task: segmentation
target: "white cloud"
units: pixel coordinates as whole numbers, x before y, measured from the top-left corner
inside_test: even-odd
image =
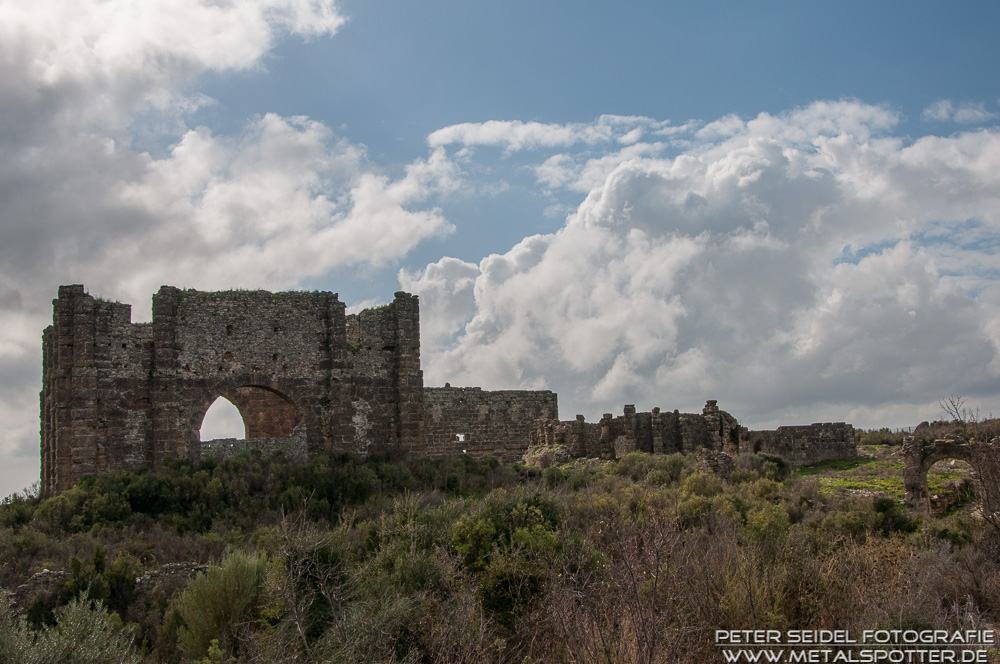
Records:
[[[51,316],[48,304],[60,283],[86,283],[100,295],[133,303],[135,319],[147,318],[149,295],[164,283],[203,288],[251,287],[290,288],[342,266],[381,266],[399,259],[427,238],[451,232],[452,227],[434,203],[458,187],[459,170],[443,150],[435,150],[390,175],[368,162],[365,148],[336,137],[327,126],[308,118],[267,115],[248,119],[244,132],[231,136],[188,125],[190,111],[211,102],[196,87],[202,73],[262,69],[273,46],[285,37],[313,38],[333,35],[345,21],[332,0],[252,0],[222,3],[209,0],[88,0],[41,2],[14,0],[0,4],[0,254],[0,366],[5,382],[21,393],[38,394],[39,334]],[[3,396],[0,407],[6,423],[0,455],[18,459],[27,475],[37,473],[37,407],[26,407],[21,397]],[[133,147],[150,139],[167,148],[153,155]]]
[[[456,168],[440,152],[408,165],[404,176],[396,180],[366,170],[364,151],[342,140],[335,140],[326,126],[310,120],[267,115],[254,121],[240,140],[215,137],[205,129],[191,130],[164,160],[149,160],[143,179],[123,185],[119,198],[156,222],[158,227],[139,237],[126,249],[132,256],[147,252],[154,255],[130,271],[135,293],[148,293],[169,269],[204,288],[220,288],[238,284],[247,287],[285,288],[338,267],[362,264],[380,265],[401,257],[425,238],[449,232],[452,228],[439,211],[409,209],[435,193],[449,191],[455,187]]]
[[[422,273],[411,273],[404,270],[399,271],[399,281],[402,289],[420,296],[421,316],[421,347],[425,353],[431,353],[452,342],[455,334],[461,330],[465,323],[474,313],[475,303],[473,290],[480,271],[477,265],[453,258],[446,257],[427,266]]]
[[[646,117],[606,115],[591,123],[560,124],[513,121],[491,121],[476,123],[464,123],[448,126],[431,133],[428,137],[428,144],[433,147],[456,144],[464,146],[499,146],[509,152],[556,147],[566,147],[578,144],[592,145],[609,142],[613,140],[628,144],[636,142],[644,130],[657,132],[669,127],[669,122],[658,122]]]
[[[575,192],[586,193],[601,185],[610,173],[619,165],[631,160],[659,154],[666,146],[661,143],[632,143],[628,144],[618,151],[587,159],[581,164],[573,156],[562,153],[554,155],[535,168],[536,179],[550,189],[566,188]]]
[[[562,149],[535,167],[539,183],[549,188],[573,188],[587,163],[607,163],[563,228],[555,233],[527,238],[508,252],[483,259],[475,280],[475,306],[462,333],[450,347],[424,356],[427,381],[479,384],[492,388],[544,385],[559,392],[564,417],[580,411],[591,417],[633,401],[642,407],[695,408],[711,397],[751,424],[766,425],[893,413],[918,412],[950,392],[997,398],[1000,375],[997,286],[994,251],[1000,205],[1000,131],[995,129],[905,142],[890,135],[899,116],[885,108],[843,101],[822,102],[778,115],[763,114],[747,121],[732,116],[692,131],[682,152],[669,160],[651,153],[624,160],[611,144],[603,155]],[[467,310],[469,273],[462,274],[462,311]],[[848,245],[862,256],[856,263],[841,261]],[[435,283],[437,298],[449,292],[448,281]],[[932,239],[931,234],[951,236],[951,243]]]
[[[983,103],[964,102],[956,107],[951,100],[939,100],[926,107],[922,114],[922,119],[926,121],[939,122],[954,122],[960,124],[980,124],[992,121],[997,118],[997,114],[986,110]]]

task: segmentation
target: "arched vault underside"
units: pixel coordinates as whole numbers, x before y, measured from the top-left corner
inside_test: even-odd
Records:
[[[934,464],[943,460],[956,459],[968,462],[979,474],[982,464],[987,461],[991,453],[995,453],[995,449],[983,443],[971,443],[964,441],[951,441],[941,440],[926,442],[911,437],[905,441],[903,447],[904,459],[903,480],[905,493],[904,502],[909,506],[929,513],[931,508],[930,495],[927,483],[927,473]],[[1000,488],[992,486],[985,486],[980,482],[979,491],[997,492]]]

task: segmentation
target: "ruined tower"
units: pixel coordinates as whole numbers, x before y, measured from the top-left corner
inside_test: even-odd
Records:
[[[43,387],[41,395],[42,488],[46,496],[69,487],[76,478],[110,470],[160,466],[165,457],[199,458],[199,431],[206,412],[219,396],[229,399],[242,413],[248,438],[301,438],[310,452],[324,449],[366,452],[374,445],[419,449],[423,442],[423,385],[419,354],[419,318],[417,297],[401,292],[386,306],[347,316],[337,294],[326,292],[273,293],[262,291],[201,292],[164,286],[154,295],[152,323],[132,324],[130,305],[104,301],[86,294],[82,285],[62,286],[54,305],[53,324],[43,333]]]

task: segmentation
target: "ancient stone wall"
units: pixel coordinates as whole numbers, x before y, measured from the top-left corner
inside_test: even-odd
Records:
[[[54,303],[53,324],[43,332],[43,386],[41,396],[41,455],[43,496],[66,490],[77,478],[114,470],[159,467],[167,457],[198,459],[204,454],[228,456],[252,448],[269,455],[279,450],[297,460],[324,449],[365,452],[397,450],[416,455],[443,456],[464,453],[491,453],[512,461],[526,450],[529,429],[537,418],[557,418],[556,394],[546,391],[484,391],[478,388],[424,388],[420,362],[418,297],[398,291],[390,304],[348,315],[337,294],[327,292],[197,291],[164,286],[153,296],[152,323],[132,324],[130,305],[103,301],[87,294],[82,285],[62,286]],[[246,440],[200,441],[199,433],[207,410],[221,396],[235,404],[244,421]],[[425,398],[430,401],[425,422]]]
[[[400,292],[389,305],[350,316],[336,294],[325,292],[272,293],[263,291],[202,292],[163,286],[153,298],[153,323],[131,324],[130,305],[98,300],[76,285],[61,287],[54,305],[53,324],[43,333],[43,387],[41,395],[42,489],[46,496],[70,487],[76,478],[112,470],[159,466],[166,457],[198,458],[203,450],[198,434],[206,412],[219,396],[227,398],[242,412],[248,439],[286,439],[300,426],[309,452],[327,449],[368,452],[378,446],[419,450],[423,442],[423,387],[419,356],[419,315],[417,297]]]
[[[562,421],[552,418],[537,421],[531,429],[530,444],[532,448],[565,447],[571,456],[610,459],[619,458],[632,451],[655,453],[690,453],[705,450],[724,453],[731,457],[741,453],[763,453],[782,457],[793,468],[829,459],[854,458],[856,454],[853,426],[841,423],[781,427],[775,431],[747,431],[731,414],[719,409],[716,400],[709,400],[701,413],[662,412],[658,407],[649,412],[636,412],[635,405],[626,405],[622,416],[604,415],[599,423],[586,423],[582,414],[572,421]]]
[[[306,462],[310,456],[304,429],[301,425],[292,435],[280,437],[259,437],[242,439],[232,438],[225,438],[201,441],[201,456],[212,456],[218,458],[231,458],[247,452],[255,452],[260,453],[262,457],[267,458],[280,453],[290,460],[297,462]]]
[[[531,431],[539,418],[554,419],[558,416],[557,395],[550,391],[485,391],[478,387],[459,388],[448,386],[441,388],[424,388],[425,422],[425,454],[438,457],[446,457],[465,453],[493,455],[502,460],[519,460],[527,450]]]
[[[152,323],[132,324],[130,305],[104,301],[86,294],[82,285],[62,286],[53,305],[53,324],[43,332],[43,386],[40,399],[42,491],[47,496],[70,487],[77,478],[114,470],[159,467],[167,457],[197,459],[204,454],[228,455],[254,448],[268,455],[278,450],[297,460],[325,449],[365,453],[380,450],[439,457],[461,454],[493,454],[505,460],[519,459],[531,445],[564,445],[573,456],[613,459],[635,450],[653,453],[712,451],[728,453],[759,452],[781,456],[793,466],[855,456],[853,427],[842,423],[780,428],[775,431],[748,432],[710,400],[700,413],[638,412],[629,404],[620,417],[605,414],[599,423],[558,420],[557,396],[549,391],[485,391],[478,388],[424,388],[420,364],[418,298],[399,291],[390,304],[348,315],[337,294],[327,292],[197,291],[164,286],[153,296]],[[247,441],[201,442],[199,432],[207,410],[221,396],[231,401],[242,414]]]
[[[839,421],[838,423],[815,423],[810,425],[790,426],[782,426],[775,430],[753,431],[745,433],[744,451],[751,453],[759,453],[781,457],[793,469],[827,460],[842,459],[851,459],[857,456],[854,427]]]
[[[559,421],[554,418],[537,421],[532,428],[530,438],[531,446],[566,445],[572,456],[611,459],[618,458],[632,451],[655,453],[693,452],[702,449],[734,451],[738,449],[740,428],[736,419],[724,411],[719,410],[715,401],[708,401],[701,414],[672,412],[663,413],[658,407],[649,412],[637,412],[634,405],[625,405],[623,415],[616,417],[609,413],[604,414],[599,423],[586,423],[582,414],[572,421]]]

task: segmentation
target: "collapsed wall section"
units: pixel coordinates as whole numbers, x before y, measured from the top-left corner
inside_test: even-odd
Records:
[[[448,386],[441,388],[424,388],[425,425],[425,445],[422,453],[434,457],[444,457],[462,454],[489,454],[505,461],[520,459],[527,450],[531,431],[539,419],[556,419],[558,414],[557,395],[550,391],[485,391],[478,387],[458,388]]]
[[[661,412],[658,407],[649,412],[637,412],[634,405],[625,405],[623,415],[616,417],[609,413],[604,414],[599,423],[586,423],[582,414],[572,421],[559,421],[553,418],[536,422],[532,429],[531,446],[567,446],[570,456],[615,459],[633,451],[657,453],[691,452],[702,449],[736,451],[739,443],[739,426],[735,418],[718,408],[716,401],[708,401],[702,413]]]
[[[716,400],[708,400],[701,413],[662,412],[658,407],[649,412],[637,412],[634,405],[625,405],[623,415],[615,417],[606,412],[598,423],[586,423],[582,414],[572,421],[561,421],[553,417],[535,422],[530,433],[530,445],[533,450],[548,448],[564,449],[567,456],[612,459],[620,458],[630,452],[637,451],[661,454],[708,451],[733,457],[739,454],[763,453],[780,457],[795,468],[830,459],[847,459],[856,457],[853,426],[843,423],[832,423],[781,427],[774,431],[747,431],[731,414],[718,408]],[[552,455],[540,455],[539,458],[556,458]]]

